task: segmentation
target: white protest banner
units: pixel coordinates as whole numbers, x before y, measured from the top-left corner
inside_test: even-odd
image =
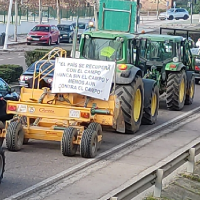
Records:
[[[52,86],[52,93],[76,93],[103,100],[108,100],[110,92],[112,81],[115,69],[115,62],[99,61],[82,59],[66,58],[56,58],[54,74]]]

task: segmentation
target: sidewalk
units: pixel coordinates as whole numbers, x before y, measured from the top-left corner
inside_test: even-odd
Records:
[[[200,139],[199,125],[200,121],[200,113],[197,116],[189,118],[177,126],[175,125],[163,131],[141,141],[133,146],[129,147],[129,153],[125,152],[125,156],[117,154],[103,160],[101,162],[90,168],[85,169],[76,175],[72,175],[64,179],[59,182],[49,186],[41,191],[36,192],[31,196],[23,199],[30,200],[32,199],[37,200],[64,200],[68,199],[73,200],[105,200],[105,195],[129,181],[132,180],[137,179],[145,173],[150,172],[161,164],[164,165],[166,160],[170,160],[172,155],[176,155],[178,150],[191,145],[190,143]]]

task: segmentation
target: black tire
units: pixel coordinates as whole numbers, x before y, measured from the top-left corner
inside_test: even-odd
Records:
[[[78,144],[73,144],[73,141],[76,140],[77,140],[78,133],[77,129],[72,127],[69,127],[64,130],[61,142],[61,151],[62,155],[67,156],[74,156],[76,154],[78,146]]]
[[[5,127],[5,126],[1,120],[0,123],[0,133],[2,133],[2,131]],[[3,144],[4,138],[0,137],[0,148]]]
[[[102,135],[102,126],[100,124],[93,122],[89,124],[88,129],[90,129],[96,131],[98,136]],[[97,150],[100,149],[101,144],[102,140],[98,142]]]
[[[149,99],[149,103],[147,107],[143,109],[145,110],[144,111],[142,119],[142,124],[149,125],[155,124],[155,123],[157,120],[159,105],[159,89],[157,85],[153,85],[155,86],[152,89],[151,94],[151,98]]]
[[[60,36],[58,36],[58,38],[56,42],[56,44],[59,44],[60,42]]]
[[[51,37],[49,39],[48,46],[51,46],[52,42]]]
[[[187,81],[186,74],[184,70],[183,70],[179,72],[170,72],[168,75],[167,83],[166,96],[166,100],[167,108],[171,110],[181,110],[184,106],[185,101],[186,97],[186,91]],[[182,97],[181,96],[180,91],[181,91],[180,89],[182,81],[184,81],[184,89]]]
[[[7,129],[6,138],[6,145],[8,149],[8,150],[13,151],[17,151],[21,150],[23,144],[24,138],[24,132],[21,122],[17,121],[14,121],[10,123]]]
[[[134,133],[139,130],[141,123],[143,111],[144,101],[144,88],[142,78],[138,76],[136,76],[132,83],[128,85],[116,85],[116,93],[118,97],[121,102],[121,105],[125,123],[125,132],[128,133]],[[135,111],[134,102],[137,90],[139,90],[141,94],[141,104],[139,110],[140,108],[140,113],[138,112],[139,115],[137,119],[135,118],[134,117],[134,113]]]
[[[195,79],[195,84],[199,84],[200,79],[199,81],[199,79]]]
[[[185,105],[191,105],[193,102],[195,91],[195,78],[193,75],[192,78],[189,83],[188,86],[187,93],[186,94]]]
[[[0,146],[0,184],[2,179],[3,179],[3,175],[5,170],[5,156],[4,152]]]
[[[183,19],[186,20],[189,18],[187,15],[184,15]]]
[[[96,131],[89,129],[85,129],[87,130],[84,130],[81,140],[80,151],[81,156],[85,158],[93,158],[95,157],[97,153],[98,143],[98,136]]]
[[[31,43],[29,42],[27,42],[27,45],[31,45]]]
[[[168,19],[171,20],[175,19],[174,18],[171,14]]]

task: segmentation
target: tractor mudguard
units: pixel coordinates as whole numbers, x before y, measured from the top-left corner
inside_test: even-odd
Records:
[[[191,85],[189,85],[192,78],[193,75],[194,77],[194,71],[186,71],[187,81],[187,88],[191,87],[189,86]]]
[[[136,75],[136,74],[142,77],[142,72],[139,68],[135,67],[133,67],[130,69],[130,73],[126,73],[128,74],[128,76],[124,76],[120,73],[116,73],[116,84],[126,85],[131,84],[134,79]],[[124,73],[123,71],[122,73]]]
[[[184,64],[181,62],[173,62],[166,64],[165,69],[167,71],[180,71],[184,68],[185,69],[186,68]]]
[[[156,83],[156,81],[151,79],[141,79],[143,80],[144,88],[144,108],[147,108],[149,104],[149,101],[151,98],[152,89]]]

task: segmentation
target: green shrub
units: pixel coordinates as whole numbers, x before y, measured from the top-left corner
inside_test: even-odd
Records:
[[[13,82],[18,80],[18,79],[23,72],[23,67],[19,65],[7,64],[3,65],[0,65],[0,68],[8,68],[13,70],[14,72],[12,75],[12,80]]]
[[[4,68],[0,67],[0,77],[5,80],[5,81],[9,83],[15,81],[13,77],[14,77],[15,71],[9,68]]]
[[[53,49],[36,49],[32,51],[26,51],[25,54],[25,62],[28,67],[33,63],[39,60],[52,50]],[[71,51],[67,51],[67,57],[69,57],[71,53]]]

